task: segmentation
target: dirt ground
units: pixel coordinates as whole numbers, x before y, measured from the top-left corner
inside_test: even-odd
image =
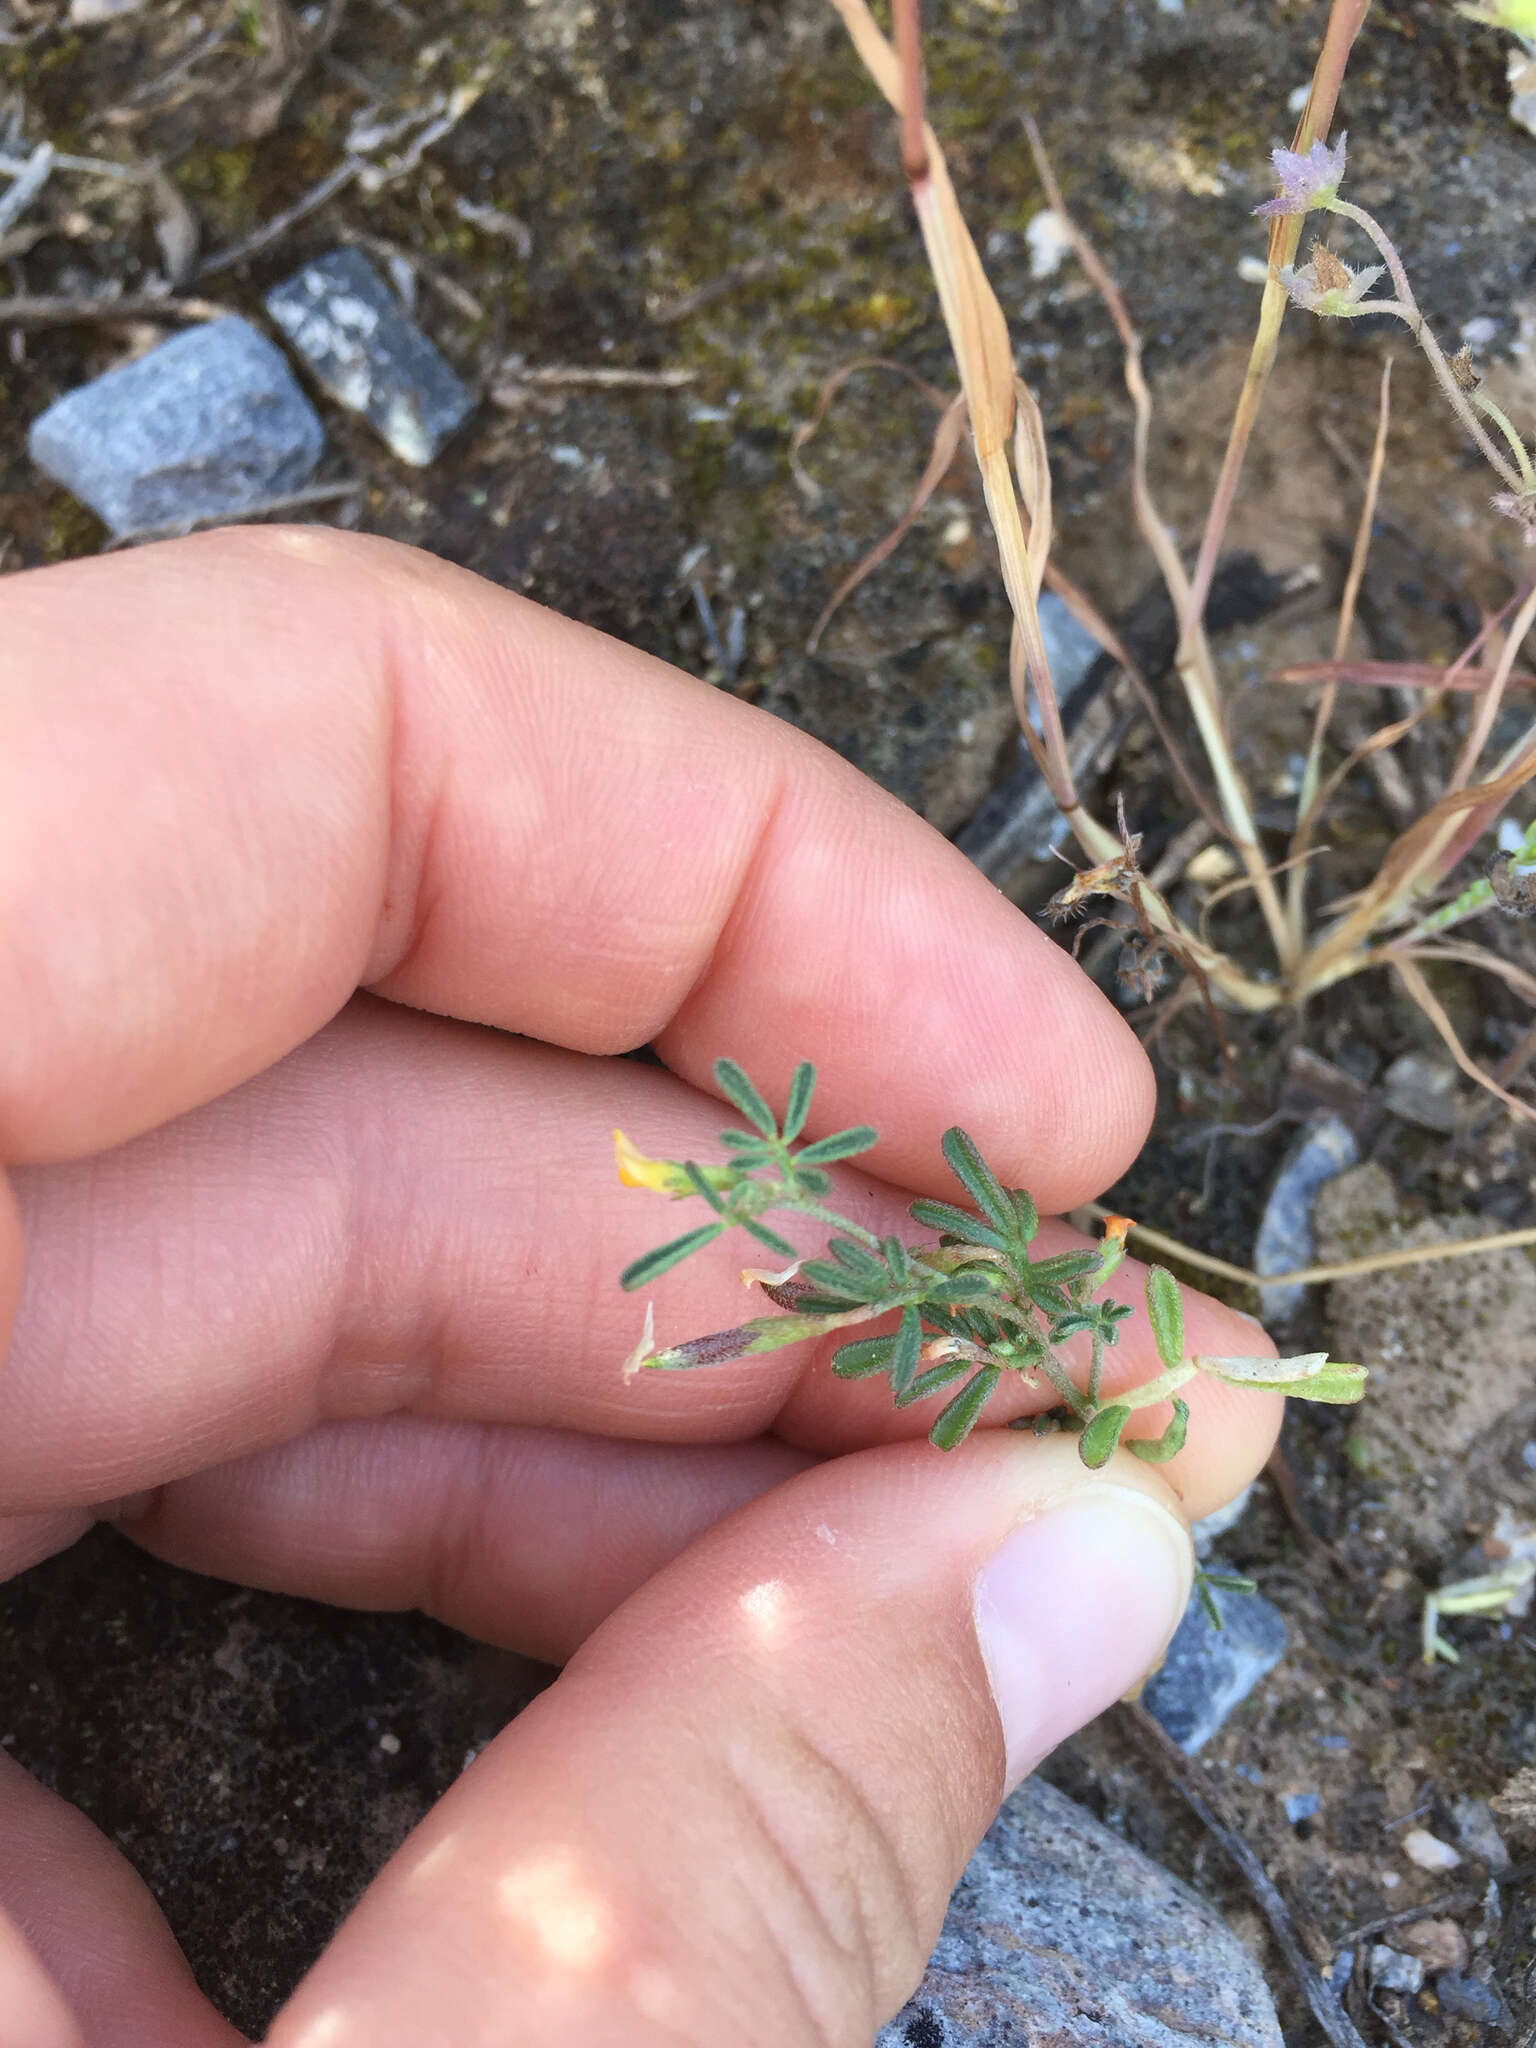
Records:
[[[876,356],[947,390],[954,380],[884,116],[822,0],[364,0],[301,12],[166,0],[84,27],[63,0],[0,5],[0,124],[9,156],[46,138],[75,157],[158,165],[173,187],[61,170],[0,243],[16,301],[169,291],[261,318],[261,294],[308,257],[352,239],[415,293],[416,316],[482,400],[469,426],[428,470],[405,469],[359,420],[322,401],[338,520],[413,542],[648,648],[814,732],[950,833],[970,818],[1014,749],[1005,609],[974,474],[958,460],[904,546],[806,653],[808,631],[836,579],[897,517],[924,460],[934,415],[922,392],[889,368],[854,375],[796,469],[789,444],[827,376]],[[258,2031],[373,1868],[542,1676],[414,1617],[353,1617],[188,1577],[103,1534],[0,1590],[0,1741],[105,1826],[152,1883],[206,1988],[242,2027]],[[1157,407],[1151,474],[1180,546],[1195,545],[1257,309],[1255,205],[1327,12],[1312,0],[950,0],[929,10],[932,114],[1049,428],[1061,564],[1116,621],[1144,617],[1152,570],[1127,511],[1128,410],[1111,326],[1072,264],[1035,276],[1027,227],[1041,207],[1021,123],[1034,110],[1065,185],[1141,322]],[[1417,1662],[1421,1592],[1456,1572],[1480,1529],[1434,1521],[1376,1540],[1380,1483],[1352,1458],[1347,1414],[1302,1409],[1286,1427],[1294,1513],[1269,1481],[1223,1551],[1284,1609],[1290,1655],[1201,1759],[1323,1958],[1359,1928],[1416,1907],[1485,1934],[1514,2032],[1532,1946],[1530,1890],[1506,1883],[1500,1923],[1486,1926],[1482,1868],[1433,1878],[1400,1854],[1403,1825],[1452,1837],[1457,1799],[1489,1797],[1536,1754],[1531,1625],[1465,1624],[1457,1668]],[[1417,359],[1374,321],[1322,328],[1293,314],[1228,539],[1273,572],[1306,572],[1289,602],[1219,637],[1231,726],[1273,855],[1281,858],[1313,699],[1274,671],[1326,656],[1370,449],[1383,346],[1398,351],[1389,462],[1352,654],[1399,661],[1447,661],[1531,568]],[[1363,1154],[1392,1176],[1406,1224],[1453,1214],[1499,1230],[1536,1221],[1534,1126],[1471,1100],[1449,1134],[1387,1112],[1381,1079],[1404,1052],[1445,1059],[1422,1016],[1368,975],[1287,1014],[1228,1020],[1229,1068],[1199,1007],[1141,1014],[1160,1069],[1159,1131],[1113,1201],[1201,1249],[1246,1266],[1269,1178],[1308,1103],[1285,1083],[1302,1048],[1346,1077]],[[1536,277],[1527,231],[1536,141],[1507,122],[1501,44],[1429,0],[1376,1],[1343,98],[1355,196],[1387,217],[1448,345],[1472,322],[1494,387],[1527,423],[1536,393]],[[0,573],[98,550],[103,529],[27,462],[26,426],[54,397],[171,331],[169,316],[56,318],[40,305],[0,310]],[[1110,1720],[1057,1756],[1051,1775],[1216,1899],[1263,1956],[1293,2040],[1310,2026],[1242,1882]],[[1423,722],[1393,782],[1361,768],[1341,788],[1314,905],[1359,887],[1406,816],[1441,787],[1466,716],[1460,704]],[[1154,865],[1189,815],[1148,725],[1133,722],[1107,771]],[[1517,1048],[1530,1016],[1501,979],[1461,966],[1436,970],[1435,989],[1475,1057],[1494,1064]],[[1351,1991],[1367,2039],[1472,2048],[1490,2024],[1390,1992],[1368,2011]],[[1264,942],[1247,897],[1211,905],[1213,934],[1255,967]],[[1477,935],[1516,966],[1536,971],[1531,925],[1488,916]],[[1396,709],[1369,689],[1345,694],[1338,732],[1350,744]],[[1029,864],[1008,885],[1031,912],[1064,878],[1060,864]],[[1116,950],[1091,934],[1082,958],[1112,987]],[[1511,1499],[1529,1421],[1506,1417]],[[1175,907],[1198,918],[1210,888],[1177,880]],[[1295,1335],[1322,1335],[1330,1304],[1313,1298]],[[1318,1811],[1293,1823],[1284,1799],[1314,1791]],[[353,164],[334,196],[306,211],[320,183]],[[602,389],[556,372],[626,372]],[[1512,692],[1506,737],[1530,713]]]

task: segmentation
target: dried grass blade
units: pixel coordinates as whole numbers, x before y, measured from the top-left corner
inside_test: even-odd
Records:
[[[1450,780],[1451,790],[1463,787],[1475,769],[1494,722],[1517,656],[1536,619],[1536,579],[1534,577],[1514,618],[1494,666],[1494,672],[1478,706]]]
[[[1418,885],[1437,863],[1443,869],[1446,847],[1455,842],[1456,819],[1471,811],[1484,822],[1506,799],[1536,775],[1536,735],[1505,774],[1466,790],[1448,792],[1393,843],[1372,881],[1353,910],[1309,953],[1298,976],[1298,996],[1331,984],[1364,963],[1356,951],[1374,929],[1402,908]]]
[[[1373,448],[1335,630],[1333,660],[1341,663],[1347,647],[1369,553],[1390,422],[1390,393],[1393,358],[1388,354],[1382,366]],[[1306,870],[1304,857],[1311,845],[1318,810],[1322,752],[1337,697],[1337,683],[1327,682],[1317,705],[1298,799],[1297,822],[1291,844],[1292,857],[1299,863],[1293,868],[1287,899],[1287,912],[1298,953],[1304,943]]]
[[[1494,974],[1505,981],[1512,990],[1536,1007],[1536,976],[1489,948],[1469,940],[1429,945],[1383,949],[1382,959],[1389,962],[1401,957],[1425,961],[1442,961],[1469,965]]]
[[[1015,410],[1016,377],[1006,322],[962,216],[939,141],[926,121],[917,122],[920,69],[911,59],[916,30],[916,0],[895,0],[894,11],[910,53],[906,68],[863,0],[831,0],[875,84],[903,121],[904,151],[911,195],[965,397],[988,509],[996,535],[1006,590],[1022,636],[1047,756],[1051,791],[1064,812],[1078,809],[1061,723],[1037,615],[1031,566],[1008,460]],[[913,137],[920,131],[922,146],[920,163]]]
[[[1475,695],[1487,689],[1495,671],[1485,666],[1448,671],[1434,663],[1367,660],[1347,661],[1334,660],[1293,664],[1271,673],[1270,682],[1299,685],[1324,684],[1412,690],[1455,691]],[[1508,687],[1536,687],[1536,674],[1513,670],[1507,679]]]
[[[1467,1053],[1450,1019],[1414,960],[1400,955],[1391,955],[1391,964],[1405,991],[1421,1010],[1440,1036],[1460,1070],[1526,1120],[1536,1122],[1536,1110],[1506,1089]]]
[[[901,377],[926,398],[936,411],[942,412],[951,401],[949,395],[930,384],[907,366],[894,359],[873,356],[857,358],[845,364],[826,378],[821,387],[811,417],[797,426],[791,436],[788,453],[791,471],[797,484],[813,504],[823,496],[822,486],[805,471],[799,460],[800,454],[819,431],[837,394],[852,377],[867,369],[885,369]]]
[[[1226,827],[1195,777],[1145,675],[1117,633],[1089,599],[1055,564],[1048,564],[1045,579],[1050,589],[1061,599],[1075,620],[1093,637],[1129,678],[1176,774],[1192,804],[1216,837],[1227,838]]]
[[[1214,668],[1188,578],[1174,540],[1152,497],[1146,467],[1153,406],[1141,366],[1141,340],[1118,288],[1093,245],[1068,210],[1036,124],[1026,116],[1025,127],[1036,169],[1050,206],[1066,230],[1078,260],[1109,313],[1122,345],[1124,378],[1133,408],[1132,499],[1138,528],[1153,555],[1172,602],[1180,630],[1179,674],[1216,783],[1227,825],[1225,833],[1238,852],[1252,883],[1280,959],[1288,965],[1298,952],[1260,848],[1249,799],[1226,738],[1222,722]]]
[[[884,537],[843,577],[818,616],[806,644],[806,653],[814,653],[827,626],[846,599],[895,551],[915,523],[955,459],[965,422],[964,399],[957,397],[948,404],[936,428],[927,463],[905,511]]]

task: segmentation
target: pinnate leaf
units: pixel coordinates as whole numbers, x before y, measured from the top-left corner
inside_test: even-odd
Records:
[[[795,1139],[803,1128],[813,1095],[816,1079],[816,1070],[811,1062],[802,1060],[797,1064],[792,1075],[788,1093],[782,1135],[786,1143]]]
[[[1080,1455],[1083,1463],[1091,1469],[1099,1469],[1109,1460],[1119,1442],[1121,1433],[1132,1411],[1120,1404],[1100,1409],[1084,1427],[1079,1440]]]
[[[1129,1442],[1128,1449],[1142,1461],[1155,1464],[1167,1462],[1182,1450],[1186,1441],[1189,1412],[1188,1404],[1176,1396],[1173,1401],[1173,1417],[1162,1435],[1155,1439],[1137,1439]]]
[[[633,1291],[662,1275],[692,1253],[718,1238],[727,1227],[724,1222],[717,1221],[699,1227],[639,1257],[626,1267],[621,1276],[621,1285],[625,1291]]]
[[[941,1142],[944,1155],[953,1172],[984,1217],[998,1231],[1010,1236],[1017,1227],[1018,1217],[1010,1198],[983,1159],[975,1144],[964,1130],[956,1125],[945,1132]]]
[[[777,1124],[765,1101],[741,1067],[732,1060],[722,1057],[714,1062],[713,1072],[717,1087],[749,1123],[767,1139],[777,1136]]]
[[[940,1450],[948,1450],[957,1446],[971,1431],[1001,1377],[1001,1369],[995,1366],[986,1366],[977,1371],[962,1390],[943,1409],[930,1430],[930,1441]]]
[[[1165,1367],[1171,1370],[1183,1363],[1184,1337],[1181,1292],[1177,1282],[1167,1269],[1154,1265],[1148,1270],[1145,1287],[1147,1309],[1159,1357]]]
[[[805,1147],[796,1156],[796,1165],[824,1165],[850,1157],[868,1150],[878,1141],[878,1133],[872,1126],[860,1125],[832,1134]]]

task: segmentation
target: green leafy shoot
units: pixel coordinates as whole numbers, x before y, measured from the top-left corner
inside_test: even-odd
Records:
[[[863,1124],[801,1141],[812,1114],[816,1070],[801,1060],[788,1081],[782,1122],[739,1064],[722,1058],[714,1066],[716,1086],[750,1128],[724,1130],[719,1164],[648,1157],[616,1131],[616,1161],[624,1184],[706,1204],[711,1220],[629,1263],[620,1278],[625,1290],[638,1290],[736,1226],[785,1265],[781,1270],[745,1269],[778,1312],[666,1348],[654,1348],[650,1323],[626,1370],[690,1370],[845,1331],[831,1362],[841,1380],[885,1378],[897,1408],[949,1393],[928,1434],[938,1448],[952,1450],[968,1436],[1005,1378],[1053,1396],[1044,1411],[1015,1418],[1011,1427],[1074,1432],[1084,1464],[1096,1470],[1123,1448],[1148,1463],[1175,1458],[1185,1445],[1191,1409],[1178,1391],[1201,1370],[1232,1385],[1327,1402],[1355,1402],[1364,1390],[1365,1369],[1311,1354],[1290,1359],[1187,1356],[1181,1288],[1167,1269],[1154,1266],[1145,1275],[1145,1309],[1162,1372],[1107,1399],[1102,1386],[1105,1355],[1134,1306],[1103,1293],[1124,1254],[1129,1220],[1110,1217],[1098,1245],[1033,1256],[1039,1216],[1028,1192],[1005,1187],[961,1128],[946,1131],[941,1146],[964,1201],[914,1200],[908,1213],[937,1243],[880,1237],[829,1205],[834,1179],[826,1170],[875,1146],[878,1132]],[[776,1212],[798,1214],[825,1232],[822,1254],[808,1257],[764,1218]],[[1138,1410],[1171,1406],[1171,1419],[1157,1437],[1130,1428]],[[1210,1608],[1215,1577],[1198,1587]]]

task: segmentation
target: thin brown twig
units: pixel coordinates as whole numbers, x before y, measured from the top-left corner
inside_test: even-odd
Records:
[[[1366,2044],[1342,2007],[1337,1993],[1319,1972],[1305,1949],[1293,1913],[1255,1851],[1221,1807],[1215,1788],[1195,1768],[1158,1722],[1141,1705],[1123,1701],[1115,1712],[1139,1751],[1153,1762],[1240,1871],[1274,1935],[1313,2014],[1335,2048],[1366,2048]]]
[[[41,328],[75,325],[164,320],[175,322],[200,323],[227,317],[233,308],[200,298],[137,294],[114,298],[60,295],[21,295],[0,299],[0,325]]]
[[[1472,663],[1506,616],[1522,599],[1524,593],[1517,591],[1498,611],[1484,620],[1477,633],[1443,675],[1441,689],[1433,690],[1406,718],[1379,729],[1351,752],[1332,772],[1320,789],[1315,814],[1320,817],[1326,810],[1337,790],[1360,763],[1379,750],[1394,745],[1436,709],[1444,691],[1457,688],[1462,674],[1470,671]]]
[[[1203,1252],[1157,1229],[1133,1222],[1130,1235],[1149,1250],[1173,1257],[1190,1267],[1256,1289],[1282,1284],[1320,1284],[1357,1277],[1373,1272],[1477,1254],[1490,1253],[1536,1244],[1536,1228],[1527,1228],[1417,1247],[1405,1247],[1352,1259],[1260,1276],[1253,1270]],[[1100,1222],[1114,1213],[1097,1202],[1083,1205],[1072,1214]]]
[[[214,275],[234,267],[263,251],[284,236],[288,230],[350,185],[367,166],[361,156],[349,156],[287,208],[235,242],[213,252],[200,263],[195,274],[199,278]]]
[[[1142,366],[1141,339],[1118,287],[1089,238],[1069,212],[1037,125],[1027,116],[1024,124],[1035,166],[1048,202],[1069,236],[1077,259],[1108,312],[1121,344],[1124,380],[1133,410],[1131,490],[1137,527],[1157,563],[1180,627],[1179,675],[1215,780],[1229,836],[1248,872],[1279,958],[1288,965],[1294,949],[1284,914],[1259,847],[1250,801],[1223,731],[1210,650],[1193,603],[1191,585],[1174,540],[1152,496],[1146,468],[1153,408]]]
[[[965,428],[965,408],[963,399],[957,395],[939,417],[925,468],[903,513],[886,534],[843,576],[818,615],[806,643],[806,653],[814,653],[827,626],[850,595],[892,554],[909,532],[955,460]]]
[[[1412,690],[1454,691],[1474,695],[1486,691],[1494,671],[1485,665],[1460,671],[1448,670],[1433,662],[1401,662],[1363,659],[1354,661],[1325,661],[1292,664],[1270,673],[1270,682],[1305,686],[1319,684]],[[1507,687],[1536,687],[1536,674],[1514,670],[1507,679]]]
[[[1536,619],[1536,578],[1532,583],[1512,622],[1495,662],[1489,685],[1475,709],[1463,746],[1453,769],[1448,788],[1459,789],[1471,778],[1493,725],[1516,658]]]
[[[1334,636],[1333,659],[1336,664],[1344,659],[1369,554],[1390,423],[1390,385],[1394,358],[1389,354],[1382,363],[1376,429],[1347,576],[1341,598]],[[1298,864],[1293,870],[1288,895],[1288,911],[1298,951],[1304,941],[1306,913],[1305,904],[1307,873],[1303,859],[1311,845],[1317,816],[1322,753],[1337,698],[1337,683],[1327,681],[1318,701],[1298,799],[1297,821],[1290,849]]]
[[[1506,1089],[1467,1052],[1447,1013],[1435,995],[1413,956],[1393,953],[1390,957],[1393,970],[1407,993],[1434,1027],[1462,1072],[1504,1103],[1523,1119],[1536,1123],[1536,1109]]]
[[[1064,603],[1073,616],[1112,658],[1130,681],[1184,790],[1213,835],[1227,837],[1226,829],[1195,777],[1144,673],[1112,626],[1086,596],[1054,563],[1046,564],[1045,583]]]
[[[488,393],[494,402],[510,409],[522,404],[530,390],[571,388],[606,390],[677,390],[696,383],[699,372],[684,368],[650,370],[600,366],[555,366],[504,368],[499,382]]]

